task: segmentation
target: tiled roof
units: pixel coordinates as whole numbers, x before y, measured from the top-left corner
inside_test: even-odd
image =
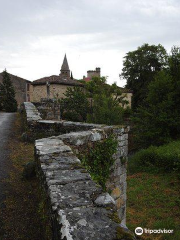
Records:
[[[8,73],[10,77],[12,82],[15,80],[16,80],[20,81],[25,82],[23,81],[31,83],[30,81],[22,78],[9,73],[8,71]],[[3,72],[1,72],[0,75],[0,82],[2,82],[3,78]]]
[[[51,84],[69,85],[72,86],[82,86],[84,85],[77,80],[72,79],[63,77],[58,75],[51,75],[53,76],[46,77],[36,80],[32,82],[32,85],[43,85],[47,83],[47,82]]]

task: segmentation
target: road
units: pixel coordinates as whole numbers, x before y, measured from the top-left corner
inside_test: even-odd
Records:
[[[9,138],[12,133],[12,128],[13,122],[15,118],[15,113],[8,113],[0,112],[0,208],[4,206],[3,201],[5,197],[6,185],[3,181],[4,178],[8,177],[8,172],[10,165],[9,158],[9,154],[10,152],[8,148],[8,142]]]

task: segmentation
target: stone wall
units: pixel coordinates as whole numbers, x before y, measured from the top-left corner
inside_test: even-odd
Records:
[[[42,119],[51,120],[60,120],[60,104],[56,101],[54,100],[56,99],[41,99],[41,102],[35,102],[34,104],[40,113],[40,114],[42,118]]]
[[[78,154],[85,151],[84,150],[89,149],[93,147],[93,143],[101,141],[107,138],[112,134],[117,137],[118,143],[117,151],[113,157],[115,161],[113,166],[111,168],[111,173],[108,182],[106,183],[107,191],[111,192],[110,196],[114,199],[117,212],[122,224],[126,224],[126,180],[127,157],[128,151],[128,133],[129,129],[124,127],[122,128],[103,127],[99,128],[95,128],[91,130],[78,132],[74,132],[58,136],[58,139],[60,139],[72,148],[76,152],[74,153]]]
[[[58,96],[58,98],[64,98],[64,92],[65,94],[67,90],[67,86],[68,87],[72,88],[73,86],[66,85],[60,84],[50,84],[50,93],[49,98],[52,99],[53,99]],[[33,96],[31,96],[31,99],[33,99],[33,102],[40,102],[41,100],[41,99],[49,97],[47,95],[47,88],[46,84],[43,85],[33,85]]]
[[[64,239],[73,240],[88,239],[102,240],[131,239],[135,237],[129,232],[125,226],[126,222],[126,172],[128,148],[128,127],[117,127],[59,121],[46,121],[41,120],[38,111],[32,103],[25,103],[28,127],[34,132],[39,130],[59,134],[57,133],[68,132],[68,133],[52,137],[40,139],[35,141],[35,154],[38,165],[38,171],[42,186],[46,194],[50,209],[50,215],[52,220],[53,234],[53,239]],[[106,185],[109,193],[104,193],[101,188],[93,181],[85,169],[81,165],[81,163],[75,154],[82,149],[88,147],[90,143],[101,141],[109,136],[112,132],[115,135],[118,141],[117,153],[113,155],[115,162],[111,169],[110,177]],[[55,131],[54,126],[59,126]]]

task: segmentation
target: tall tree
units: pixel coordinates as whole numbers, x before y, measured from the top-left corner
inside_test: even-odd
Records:
[[[8,71],[4,70],[3,75],[3,80],[1,85],[0,83],[0,100],[3,111],[4,109],[7,112],[13,112],[17,111],[17,101],[15,99],[15,91],[11,81],[10,76],[7,72]]]
[[[136,142],[138,143],[139,147],[147,147],[151,145],[160,145],[169,141],[174,137],[178,135],[177,128],[180,123],[179,118],[175,111],[175,105],[173,99],[174,91],[174,87],[172,77],[164,71],[160,71],[157,75],[154,81],[149,84],[148,91],[148,95],[146,99],[146,106],[142,106],[138,108],[135,114],[134,121],[134,125]]]
[[[125,106],[127,107],[128,102],[124,99],[125,97],[122,93],[121,89],[115,83],[109,86],[106,82],[106,78],[102,77],[101,78],[97,77],[94,77],[90,82],[86,83],[86,87],[88,96],[92,99],[92,111],[88,116],[87,118],[88,122],[111,125],[122,124],[124,119],[125,115],[129,113],[129,109],[128,108],[124,109],[123,107]]]
[[[67,120],[76,121],[86,121],[87,114],[89,110],[89,102],[86,96],[85,92],[83,88],[77,87],[71,88],[69,87],[64,95],[65,95],[65,98],[60,100],[61,107],[61,111],[64,119],[65,117]]]
[[[162,45],[152,45],[144,44],[136,50],[131,52],[128,52],[124,58],[123,67],[121,76],[125,79],[127,80],[127,82],[126,87],[132,90],[133,90],[132,108],[135,109],[139,106],[144,104],[143,103],[146,97],[149,83],[153,80],[157,72],[167,68],[167,55],[166,51]]]
[[[148,88],[148,92],[146,100],[146,106],[139,107],[136,112],[134,120],[136,132],[135,136],[136,136],[139,143],[141,147],[147,147],[151,145],[160,145],[169,141],[180,137],[180,47],[173,47],[169,56],[168,57],[168,68],[157,73],[154,80],[149,84]]]
[[[123,118],[129,114],[129,108],[124,109],[123,106],[129,103],[123,97],[120,88],[115,84],[111,85],[111,86],[106,83],[106,78],[102,77],[95,77],[89,83],[84,83],[84,89],[78,87],[72,88],[68,88],[65,94],[65,99],[60,100],[61,106],[61,110],[63,113],[63,117],[69,120],[78,121],[86,121],[95,123],[106,124],[120,124],[123,122]]]

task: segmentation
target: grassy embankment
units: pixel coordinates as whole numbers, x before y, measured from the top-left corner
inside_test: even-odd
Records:
[[[171,144],[157,148],[153,148],[149,150],[141,152],[137,154],[129,160],[128,173],[128,181],[127,194],[128,198],[127,205],[127,224],[130,230],[134,231],[135,227],[140,227],[150,229],[174,229],[174,234],[145,234],[141,235],[141,239],[158,240],[180,240],[180,174],[176,167],[180,154],[180,142],[173,142]],[[174,170],[166,168],[169,161],[173,161],[175,162],[169,165],[174,166]],[[155,161],[155,165],[151,164]]]
[[[23,180],[22,178],[23,166],[29,162],[34,161],[34,144],[22,142],[21,136],[23,129],[23,123],[21,118],[19,114],[17,114],[12,136],[9,142],[9,146],[11,150],[11,154],[10,159],[12,163],[12,167],[10,170],[10,175],[6,182],[7,182],[8,190],[5,203],[6,207],[1,214],[3,215],[3,226],[5,234],[3,240],[47,240],[51,239],[50,232],[50,226],[45,212],[44,204],[44,200],[41,191],[40,192],[38,180],[35,176],[32,180]]]

